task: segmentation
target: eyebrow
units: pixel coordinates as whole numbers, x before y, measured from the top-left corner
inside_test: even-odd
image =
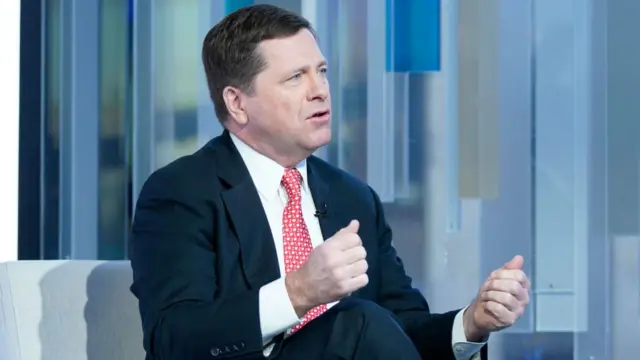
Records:
[[[327,60],[321,60],[316,66],[316,68],[319,68],[324,66],[328,66],[328,64]],[[310,69],[309,68],[308,66],[303,66],[294,70],[293,73],[300,72]]]

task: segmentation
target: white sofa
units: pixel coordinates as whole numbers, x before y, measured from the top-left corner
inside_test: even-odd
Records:
[[[125,261],[21,261],[0,263],[0,360],[143,360],[145,356],[142,346],[142,334],[137,302],[129,290],[132,278],[129,262]]]

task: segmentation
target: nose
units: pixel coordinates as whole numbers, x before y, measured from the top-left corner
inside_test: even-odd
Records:
[[[322,73],[318,73],[310,77],[310,82],[307,96],[309,101],[318,100],[322,101],[326,100],[329,95],[329,86],[326,74]]]

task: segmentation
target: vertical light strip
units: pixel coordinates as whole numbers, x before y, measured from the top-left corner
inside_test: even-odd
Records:
[[[386,23],[387,1],[368,1],[367,6],[367,160],[367,181],[370,185],[379,195],[382,202],[392,202],[395,198],[394,132],[393,121],[389,121],[389,108],[386,100],[390,91],[393,91],[393,82],[387,81],[386,72],[386,27],[380,25]]]
[[[154,20],[155,2],[144,0],[134,0],[133,21],[133,69],[132,73],[133,91],[132,95],[133,99],[132,154],[132,179],[133,209],[142,187],[147,178],[155,168],[155,128],[154,124],[155,92],[155,84],[153,75],[155,71],[154,55]]]
[[[459,190],[461,198],[487,199],[498,197],[499,153],[498,68],[498,17],[499,0],[483,0],[482,2],[472,1],[460,1],[458,8],[458,23],[462,30],[458,34],[458,64],[459,158]]]
[[[330,85],[332,96],[332,110],[335,110],[332,120],[333,138],[336,144],[336,164],[340,169],[345,169],[345,148],[343,140],[344,136],[344,129],[343,125],[346,117],[345,94],[345,54],[348,50],[348,30],[349,13],[346,3],[340,0],[328,0],[329,8],[329,12],[335,15],[335,26],[329,28],[332,30],[326,45],[335,44],[329,53],[329,64],[334,67],[330,72]]]
[[[329,40],[328,35],[329,34],[328,13],[329,2],[325,0],[319,5],[317,0],[301,0],[301,15],[309,21],[316,32],[320,47],[325,57],[328,57],[328,53],[330,50],[328,44]],[[325,146],[317,150],[314,155],[327,161],[327,147]]]
[[[446,207],[445,211],[447,232],[456,232],[461,230],[461,203],[459,195],[459,149],[458,88],[458,4],[459,0],[444,1],[441,9],[443,22],[442,42],[443,64],[442,73],[444,78],[446,92],[445,97],[445,135],[446,141],[445,168]]]
[[[198,142],[197,143],[198,147],[202,146],[208,142],[211,138],[219,135],[222,131],[222,126],[217,117],[210,96],[202,61],[199,61],[200,72],[198,88],[197,133]],[[198,0],[198,10],[199,15],[198,22],[198,43],[202,43],[206,35],[211,28],[225,16],[225,3],[221,1],[202,0]]]
[[[0,166],[3,170],[2,183],[0,187],[0,193],[2,199],[0,213],[0,262],[17,260],[18,252],[18,209],[19,123],[19,95],[20,53],[20,10],[21,2],[17,0],[5,0],[0,2],[0,48],[4,49],[0,65],[0,120],[0,134],[3,138],[0,142]],[[37,222],[34,226],[38,226]]]
[[[590,97],[592,92],[591,85],[591,77],[583,74],[589,74],[592,67],[592,23],[591,4],[580,0],[573,0],[573,32],[574,52],[572,69],[575,89],[572,97],[574,110],[572,127],[574,139],[572,152],[573,156],[573,242],[574,248],[573,279],[575,296],[573,309],[575,322],[574,331],[580,331],[588,328],[588,306],[589,298],[588,253],[590,197],[589,193],[590,163],[593,157],[590,150],[590,131],[593,120]]]
[[[175,34],[179,29],[179,19],[190,6],[183,2],[179,5],[172,0],[155,0],[152,9],[154,22],[152,26],[154,41],[151,54],[156,71],[152,73],[154,84],[154,106],[152,119],[155,131],[152,146],[155,156],[155,161],[152,165],[152,171],[164,166],[174,160],[177,152],[176,125],[176,110],[180,110],[179,96],[187,92],[179,88],[178,78],[180,75],[176,48],[182,43]],[[195,24],[191,22],[188,31],[196,28]]]
[[[98,227],[98,176],[99,154],[99,114],[100,110],[99,91],[99,34],[100,28],[99,13],[99,2],[82,0],[61,1],[61,46],[60,117],[60,232],[59,241],[61,258],[84,259],[97,259]]]
[[[409,149],[410,139],[410,111],[409,107],[410,103],[410,75],[408,72],[396,73],[391,72],[392,77],[393,87],[393,92],[389,94],[387,101],[392,102],[391,108],[396,109],[387,118],[390,123],[390,126],[394,127],[393,133],[395,145],[394,152],[395,178],[394,199],[407,199],[411,197],[411,193],[409,177],[410,155]]]

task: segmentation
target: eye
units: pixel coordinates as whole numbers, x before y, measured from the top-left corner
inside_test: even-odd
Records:
[[[297,80],[301,79],[302,75],[302,73],[297,73],[295,74],[288,79],[290,80]]]
[[[322,74],[327,74],[328,70],[326,67],[322,67],[324,68],[320,68],[319,71]]]

